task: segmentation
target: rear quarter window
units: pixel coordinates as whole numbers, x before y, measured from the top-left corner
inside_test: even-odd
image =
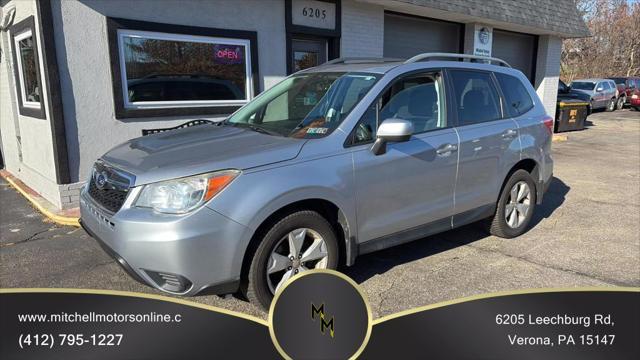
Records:
[[[507,113],[510,117],[517,117],[527,112],[532,109],[534,105],[533,100],[526,88],[519,79],[513,76],[500,73],[494,73],[505,97],[505,105]]]

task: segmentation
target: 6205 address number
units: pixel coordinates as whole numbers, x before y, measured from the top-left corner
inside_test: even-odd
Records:
[[[306,17],[322,19],[323,21],[326,17],[326,11],[327,10],[310,7],[303,7],[302,11],[302,15]]]

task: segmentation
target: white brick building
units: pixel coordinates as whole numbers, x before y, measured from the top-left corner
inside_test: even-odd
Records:
[[[338,57],[408,57],[423,52],[484,52],[504,59],[523,72],[532,82],[550,114],[554,114],[562,38],[589,36],[572,0],[502,1],[460,0],[305,0],[116,1],[96,0],[62,1],[58,0],[0,0],[3,28],[0,34],[0,141],[5,168],[59,208],[77,207],[78,191],[95,159],[115,145],[142,134],[142,130],[171,127],[196,118],[219,119],[230,113],[257,94],[296,70]],[[189,62],[173,62],[182,52],[189,52]],[[148,52],[168,58],[163,62],[153,62]],[[215,75],[200,73],[207,68]],[[195,67],[196,73],[184,74]],[[167,75],[167,63],[173,71]]]

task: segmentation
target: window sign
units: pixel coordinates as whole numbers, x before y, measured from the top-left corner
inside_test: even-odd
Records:
[[[141,109],[146,108],[166,108],[223,105],[242,105],[251,98],[252,90],[250,55],[250,40],[234,39],[128,30],[118,30],[119,52],[121,68],[122,88],[125,108]]]
[[[332,30],[335,30],[336,26],[336,4],[322,1],[310,0],[292,0],[292,23],[295,25]]]
[[[475,24],[474,45],[474,55],[487,56],[491,56],[492,52],[492,28],[487,26]]]
[[[214,50],[214,58],[216,63],[221,64],[244,64],[244,53],[245,51],[244,46],[232,46],[220,44],[215,44],[213,48]]]

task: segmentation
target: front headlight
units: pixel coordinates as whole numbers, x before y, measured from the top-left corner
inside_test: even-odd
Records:
[[[226,170],[171,180],[145,185],[133,206],[151,208],[155,211],[162,213],[177,214],[183,214],[195,210],[211,199],[220,192],[240,174],[240,170]]]

